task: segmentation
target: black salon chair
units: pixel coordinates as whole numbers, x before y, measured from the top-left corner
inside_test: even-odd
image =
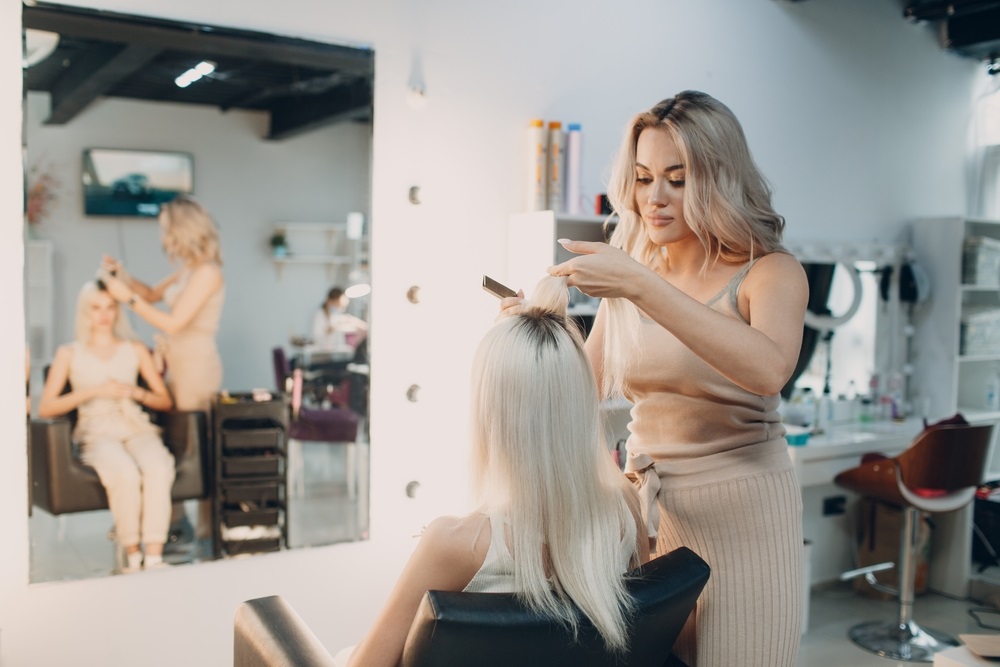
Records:
[[[638,605],[630,633],[628,653],[618,656],[607,653],[598,632],[587,622],[581,622],[578,639],[574,641],[567,628],[554,619],[530,611],[511,594],[428,591],[425,595],[406,639],[402,667],[449,667],[472,664],[478,667],[543,666],[550,667],[602,667],[625,665],[632,667],[683,667],[683,663],[672,655],[672,647],[710,576],[709,565],[691,550],[683,547],[655,559],[634,571],[628,586]],[[234,667],[316,667],[333,665],[332,657],[286,601],[278,595],[250,600],[238,606],[234,624]]]
[[[33,504],[53,515],[108,509],[107,496],[95,470],[83,463],[79,457],[79,444],[73,442],[71,437],[76,415],[75,411],[69,415],[53,419],[32,419],[30,425],[30,466]],[[152,421],[161,427],[163,441],[175,458],[176,474],[171,497],[176,501],[205,498],[209,496],[207,448],[209,443],[207,414],[197,411],[173,411],[163,412],[149,411]]]

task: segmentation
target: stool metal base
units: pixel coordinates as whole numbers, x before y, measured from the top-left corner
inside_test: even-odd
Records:
[[[902,625],[898,622],[874,621],[853,626],[849,632],[850,639],[859,646],[880,656],[897,660],[917,662],[932,662],[935,653],[959,645],[953,637],[938,631],[922,628],[913,621]]]

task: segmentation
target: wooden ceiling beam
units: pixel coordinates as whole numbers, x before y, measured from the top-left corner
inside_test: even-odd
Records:
[[[371,50],[315,42],[257,32],[232,29],[221,30],[196,24],[190,24],[120,15],[110,12],[61,6],[57,8],[40,4],[23,7],[23,26],[81,38],[116,43],[128,43],[191,53],[202,59],[227,56],[277,61],[300,66],[331,70],[340,70],[361,76],[371,76],[374,72],[374,58]]]
[[[159,47],[142,46],[133,44],[119,50],[107,49],[91,51],[84,59],[73,64],[69,70],[61,76],[51,91],[51,113],[44,123],[48,125],[60,125],[68,123],[94,101],[112,89],[119,83],[142,68],[156,57],[161,51]]]
[[[349,85],[341,86],[323,94],[309,96],[304,104],[301,98],[290,97],[285,101],[271,105],[270,123],[269,132],[266,138],[270,140],[286,139],[327,125],[348,120],[370,120],[372,109],[372,92],[369,80],[360,79]]]

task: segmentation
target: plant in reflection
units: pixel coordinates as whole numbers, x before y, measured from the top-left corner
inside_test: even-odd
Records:
[[[29,224],[34,225],[42,223],[51,212],[51,207],[57,198],[57,190],[59,183],[48,167],[43,164],[36,164],[29,169],[27,177],[27,187],[25,201],[25,218]]]

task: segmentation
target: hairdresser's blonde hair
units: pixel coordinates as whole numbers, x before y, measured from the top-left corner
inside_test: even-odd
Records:
[[[652,268],[669,259],[649,238],[642,223],[635,198],[636,180],[636,148],[639,135],[646,129],[664,130],[675,144],[685,169],[683,204],[684,219],[705,250],[704,274],[715,261],[743,262],[784,249],[781,241],[785,220],[772,208],[770,187],[754,161],[739,121],[728,107],[706,93],[695,91],[684,91],[635,116],[627,125],[622,143],[612,168],[607,197],[619,219],[609,244],[622,249],[645,266]],[[604,355],[603,392],[610,395],[623,392],[626,367],[635,360],[628,357],[637,349],[636,341],[639,313],[633,304],[623,299],[609,299]]]
[[[634,605],[624,585],[621,557],[623,540],[634,548],[637,534],[635,493],[615,465],[604,442],[596,382],[577,325],[567,317],[568,291],[565,278],[545,277],[522,313],[501,320],[487,334],[476,350],[472,388],[472,430],[474,483],[485,511],[501,513],[510,520],[516,593],[532,608],[561,619],[577,631],[573,603],[591,620],[610,649],[623,650],[627,642],[627,619]],[[503,525],[494,525],[491,530],[503,530]]]
[[[110,296],[103,287],[96,281],[87,281],[81,288],[78,294],[74,327],[74,337],[76,341],[85,344],[90,342],[92,334],[89,309],[97,295],[102,293]],[[124,315],[120,305],[115,301],[116,315],[112,330],[116,337],[123,340],[134,340],[136,336],[128,320]]]
[[[159,218],[165,251],[170,259],[193,264],[209,261],[222,265],[219,236],[215,223],[205,208],[189,196],[181,195],[161,206]]]

